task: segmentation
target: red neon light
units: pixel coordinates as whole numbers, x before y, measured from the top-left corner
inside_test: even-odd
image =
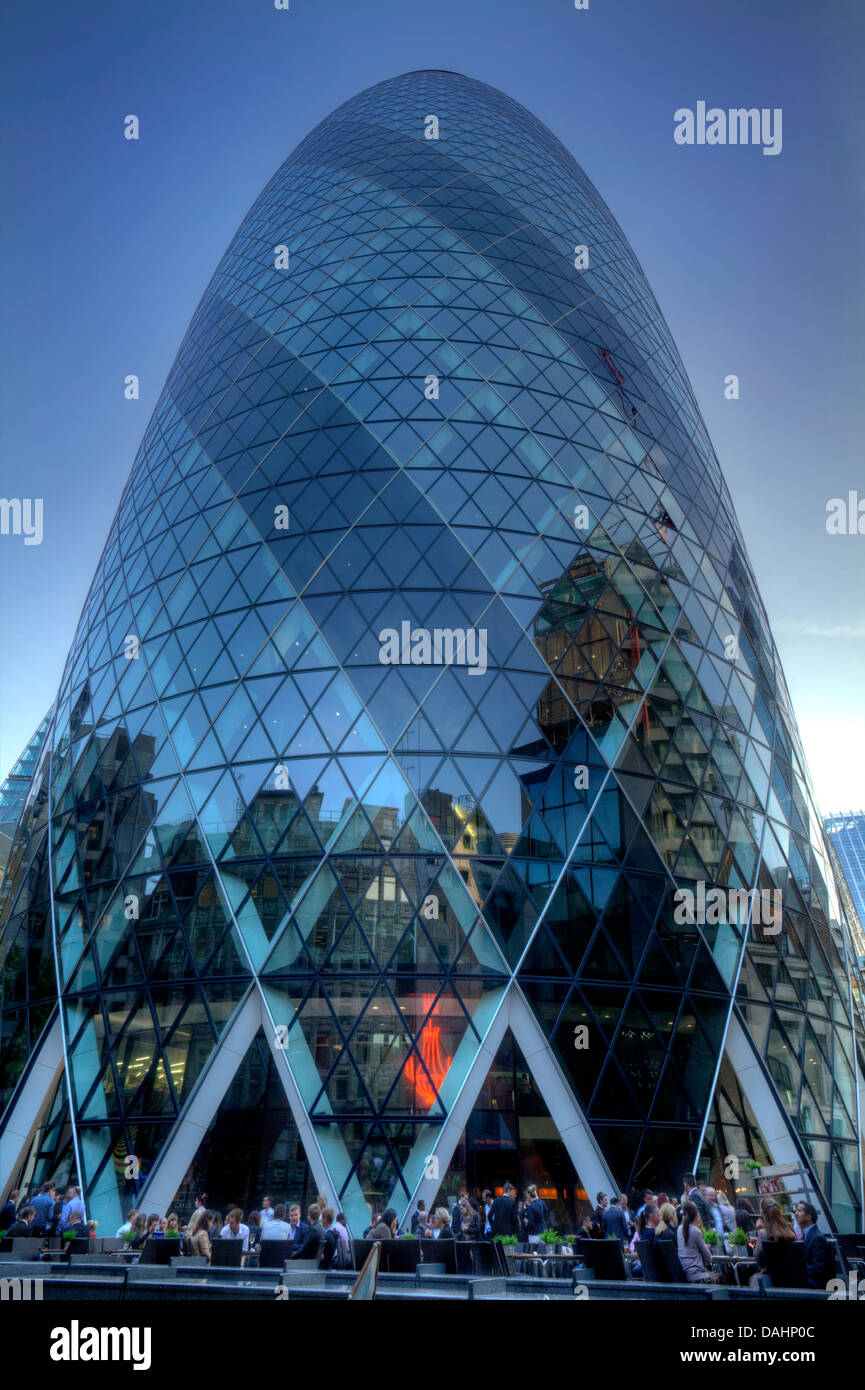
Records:
[[[453,1058],[443,1056],[440,1039],[440,1027],[431,1023],[438,1007],[437,1002],[429,1018],[422,1028],[420,1034],[420,1051],[426,1071],[422,1068],[413,1055],[408,1058],[405,1068],[405,1074],[409,1082],[414,1088],[417,1101],[428,1108],[436,1101],[436,1089],[440,1087],[449,1069]],[[424,1015],[428,1013],[434,995],[421,996]]]

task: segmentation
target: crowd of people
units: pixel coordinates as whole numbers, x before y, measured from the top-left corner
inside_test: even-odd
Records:
[[[349,1231],[345,1214],[334,1209],[324,1194],[318,1194],[316,1201],[308,1206],[305,1220],[299,1203],[274,1203],[270,1196],[264,1196],[260,1207],[245,1214],[240,1206],[232,1206],[223,1213],[209,1207],[206,1193],[196,1199],[194,1211],[187,1222],[182,1222],[174,1212],[165,1217],[147,1216],[133,1209],[116,1234],[134,1249],[141,1248],[147,1239],[182,1238],[189,1253],[211,1261],[212,1242],[218,1239],[242,1241],[241,1264],[256,1260],[263,1242],[284,1242],[286,1259],[318,1259],[323,1268],[349,1268],[351,1263]]]
[[[44,1182],[27,1202],[22,1202],[20,1189],[13,1190],[0,1210],[0,1230],[8,1237],[21,1237],[62,1236],[68,1232],[84,1238],[95,1234],[98,1222],[87,1220],[79,1186],[68,1186],[62,1195],[51,1182]]]
[[[428,1216],[424,1201],[419,1201],[410,1216],[407,1228],[410,1234],[423,1238],[467,1240],[489,1240],[497,1236],[512,1236],[534,1245],[540,1243],[542,1231],[550,1227],[550,1214],[546,1203],[539,1195],[536,1185],[527,1186],[520,1201],[513,1184],[505,1182],[501,1196],[497,1197],[487,1188],[478,1196],[463,1190],[450,1209],[440,1205]],[[395,1212],[389,1208],[378,1221],[397,1229]],[[379,1239],[380,1226],[374,1223],[366,1234]]]
[[[632,1217],[625,1194],[619,1195],[611,1202],[607,1194],[599,1191],[592,1217],[583,1221],[583,1234],[598,1239],[616,1239],[633,1254],[639,1241],[672,1242],[687,1283],[717,1282],[720,1276],[713,1267],[713,1254],[705,1232],[716,1231],[721,1250],[724,1242],[739,1228],[749,1237],[750,1257],[754,1267],[748,1281],[754,1285],[766,1268],[766,1244],[804,1241],[808,1284],[814,1288],[824,1288],[835,1273],[834,1253],[817,1225],[818,1212],[811,1202],[797,1202],[791,1216],[771,1197],[763,1196],[757,1213],[748,1198],[739,1195],[732,1204],[722,1189],[698,1182],[693,1174],[686,1174],[682,1196],[674,1203],[665,1192],[644,1191],[642,1204]]]
[[[817,1211],[809,1201],[799,1201],[790,1217],[770,1196],[761,1200],[759,1213],[745,1196],[730,1201],[722,1188],[699,1182],[688,1173],[677,1201],[664,1192],[643,1191],[641,1205],[632,1215],[626,1193],[612,1199],[599,1191],[594,1211],[584,1215],[575,1234],[595,1239],[614,1239],[634,1255],[638,1241],[672,1241],[686,1280],[693,1283],[717,1281],[710,1244],[721,1243],[739,1228],[748,1236],[754,1268],[752,1283],[765,1269],[765,1245],[770,1242],[804,1241],[809,1285],[822,1289],[834,1274],[834,1254],[817,1226]],[[175,1211],[161,1217],[133,1209],[115,1234],[135,1251],[149,1239],[179,1239],[187,1253],[204,1257],[210,1264],[213,1240],[241,1240],[241,1263],[256,1262],[263,1242],[284,1241],[287,1259],[316,1259],[323,1268],[350,1268],[351,1250],[347,1219],[321,1192],[303,1215],[300,1202],[284,1204],[264,1195],[260,1207],[245,1214],[237,1204],[222,1212],[211,1208],[205,1193],[197,1198],[191,1218],[183,1222]],[[498,1197],[488,1189],[476,1195],[463,1189],[450,1208],[441,1204],[430,1213],[421,1199],[407,1218],[403,1232],[425,1239],[473,1241],[509,1237],[535,1247],[551,1224],[550,1211],[535,1185],[528,1186],[520,1199],[513,1184],[507,1181]],[[96,1236],[97,1222],[88,1220],[79,1187],[69,1186],[62,1197],[48,1181],[25,1203],[15,1190],[0,1210],[0,1230],[7,1236]],[[400,1234],[399,1217],[392,1207],[374,1215],[362,1235],[373,1240],[391,1239]],[[705,1240],[708,1231],[716,1231],[719,1242]]]

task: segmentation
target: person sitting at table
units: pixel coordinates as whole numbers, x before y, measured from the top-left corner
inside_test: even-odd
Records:
[[[143,1213],[139,1213],[137,1216],[133,1225],[129,1247],[134,1250],[142,1247],[146,1238],[147,1228],[147,1216]]]
[[[748,1281],[751,1287],[757,1287],[760,1274],[766,1272],[765,1247],[767,1243],[787,1243],[796,1241],[795,1232],[777,1203],[768,1202],[762,1226],[758,1233],[752,1258],[757,1268]]]
[[[432,1222],[431,1238],[435,1239],[450,1240],[455,1240],[451,1222],[451,1215],[445,1207],[440,1207],[435,1210]]]
[[[660,1219],[660,1213],[657,1206],[653,1203],[646,1203],[637,1216],[637,1227],[633,1238],[628,1248],[631,1253],[639,1256],[636,1243],[641,1240],[653,1242]],[[632,1266],[631,1271],[633,1277],[645,1277],[641,1262],[638,1258]]]
[[[813,1288],[825,1288],[835,1272],[834,1256],[825,1237],[817,1227],[818,1213],[816,1207],[809,1201],[800,1201],[795,1208],[795,1216],[803,1233],[802,1237],[806,1252],[808,1285]]]
[[[655,1240],[665,1235],[670,1239],[676,1239],[676,1229],[678,1222],[675,1206],[670,1202],[666,1202],[659,1207],[659,1220],[655,1230]]]
[[[188,1239],[190,1254],[194,1256],[203,1256],[210,1265],[212,1249],[209,1231],[212,1218],[212,1213],[206,1208],[196,1208],[188,1228],[192,1233]]]
[[[702,1233],[700,1217],[695,1203],[689,1200],[683,1204],[683,1217],[682,1224],[677,1231],[677,1248],[679,1259],[688,1283],[717,1282],[717,1276],[712,1272],[711,1255]]]

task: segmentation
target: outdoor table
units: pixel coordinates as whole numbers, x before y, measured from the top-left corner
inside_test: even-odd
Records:
[[[732,1271],[736,1285],[740,1285],[739,1274],[739,1267],[743,1264],[754,1264],[753,1256],[750,1252],[742,1255],[716,1254],[710,1250],[712,1264]]]
[[[506,1256],[514,1260],[522,1260],[532,1262],[539,1262],[544,1274],[550,1261],[576,1261],[581,1260],[582,1256],[576,1253],[568,1254],[543,1254],[535,1251],[527,1252],[515,1252],[506,1246]]]

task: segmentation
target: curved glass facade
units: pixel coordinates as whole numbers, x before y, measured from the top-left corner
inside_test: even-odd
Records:
[[[723,478],[675,345],[631,248],[596,190],[554,135],[505,94],[450,72],[416,72],[382,83],[341,106],[302,142],[266,186],[229,246],[192,320],[136,458],[80,620],[18,832],[3,902],[4,1101],[13,1109],[20,1072],[58,1003],[76,1164],[92,1205],[111,1219],[131,1190],[123,1159],[139,1155],[143,1180],[179,1191],[191,1161],[179,1116],[239,1135],[246,1101],[259,1129],[278,1080],[289,1103],[272,1139],[287,1166],[306,1161],[359,1226],[369,1206],[434,1193],[454,1150],[447,1123],[477,1099],[495,1060],[527,1132],[542,1134],[531,1078],[577,1168],[581,1141],[620,1188],[651,1180],[674,1192],[701,1152],[730,1025],[746,1030],[756,1070],[814,1190],[846,1225],[860,1210],[856,1086],[845,929],[780,665]],[[676,891],[739,890],[737,909],[682,922]],[[782,929],[749,926],[750,890],[782,891]],[[544,1046],[501,1044],[501,1021],[520,1004]],[[241,1042],[237,1019],[254,1004],[260,1026]],[[232,1129],[219,1106],[235,1076]],[[498,1091],[490,1081],[483,1114],[495,1114]]]

